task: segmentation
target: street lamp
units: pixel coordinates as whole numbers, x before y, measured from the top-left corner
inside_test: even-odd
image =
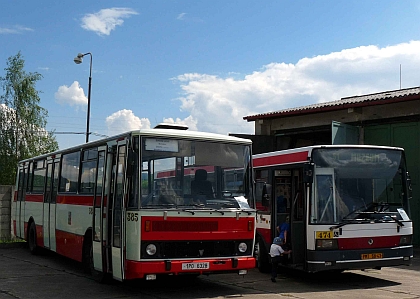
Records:
[[[91,85],[92,77],[91,79],[92,67],[92,54],[89,52],[84,54],[80,53],[74,58],[74,62],[77,64],[81,64],[83,61],[83,57],[86,55],[90,55],[90,71],[89,76],[88,95],[88,100],[87,117],[86,136],[86,144],[89,140],[89,136],[90,132],[89,132],[90,112],[90,107],[91,89]]]

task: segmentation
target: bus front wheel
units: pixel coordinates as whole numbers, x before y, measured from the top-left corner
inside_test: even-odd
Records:
[[[102,283],[104,283],[108,281],[108,275],[102,271],[99,271],[94,268],[93,251],[92,241],[90,240],[86,240],[86,245],[84,245],[83,252],[84,250],[83,257],[83,261],[85,273],[90,274],[95,281]]]
[[[266,273],[270,272],[270,267],[269,263],[268,252],[265,247],[264,243],[260,238],[256,244],[255,257],[256,255],[257,267],[261,273]]]

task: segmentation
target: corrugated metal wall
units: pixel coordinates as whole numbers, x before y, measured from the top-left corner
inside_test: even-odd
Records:
[[[414,242],[416,245],[420,245],[420,147],[420,122],[410,122],[406,123],[401,123],[378,125],[374,125],[365,127],[364,136],[364,144],[380,145],[395,146],[404,148],[406,156],[408,170],[412,180],[413,194],[413,198],[411,202],[411,214],[414,224]]]

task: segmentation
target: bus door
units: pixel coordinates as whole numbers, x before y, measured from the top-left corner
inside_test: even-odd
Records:
[[[127,140],[122,140],[117,143],[116,155],[114,160],[116,165],[113,165],[113,179],[111,188],[113,189],[112,196],[111,236],[112,264],[112,268],[113,278],[120,281],[124,279],[125,243],[125,213],[126,183],[125,185],[126,177],[127,149],[128,144]]]
[[[54,251],[56,250],[56,240],[55,236],[56,220],[56,201],[58,182],[59,158],[54,159],[50,159],[47,161],[46,178],[46,183],[45,187],[43,209],[43,230],[44,246]]]
[[[94,206],[92,212],[93,220],[92,218],[93,223],[92,227],[94,228],[93,235],[93,256],[94,268],[101,273],[107,273],[109,265],[108,261],[110,256],[107,251],[109,247],[108,228],[107,224],[108,214],[108,204],[109,188],[103,188],[107,186],[105,180],[108,180],[110,175],[106,175],[107,171],[106,164],[106,152],[107,146],[98,147],[98,158],[96,168],[97,169],[96,176],[96,187],[94,191]]]
[[[307,193],[305,190],[305,185],[303,177],[303,172],[302,168],[297,168],[292,170],[291,192],[290,197],[291,201],[290,206],[291,206],[290,225],[291,232],[292,254],[292,263],[296,265],[302,265],[303,268],[305,263],[306,249],[306,223],[304,215],[306,210],[305,207],[305,197]]]
[[[275,207],[273,210],[273,221],[275,225],[275,228],[280,228],[283,223],[288,222],[290,225],[290,208],[291,184],[291,170],[274,170],[274,201]],[[276,236],[279,236],[280,230],[276,232]],[[287,240],[288,244],[291,240]]]
[[[28,167],[26,166],[19,169],[19,175],[18,188],[16,206],[15,212],[16,226],[16,234],[18,237],[25,238],[24,233],[24,204],[26,188],[27,175],[28,171]]]

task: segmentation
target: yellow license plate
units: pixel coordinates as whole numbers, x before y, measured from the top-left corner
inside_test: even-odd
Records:
[[[333,237],[333,231],[316,231],[316,239],[332,239]]]
[[[361,259],[365,260],[366,259],[381,259],[383,258],[383,254],[381,253],[371,253],[369,254],[361,254]]]

